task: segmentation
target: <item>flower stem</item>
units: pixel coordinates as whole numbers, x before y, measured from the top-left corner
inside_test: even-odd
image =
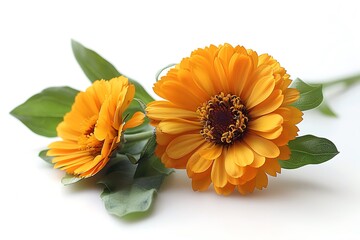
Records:
[[[356,74],[356,75],[351,76],[339,79],[338,79],[331,81],[323,83],[322,84],[324,88],[339,84],[343,84],[348,88],[353,85],[360,82],[360,74]]]
[[[144,140],[150,138],[152,135],[153,137],[154,131],[152,130],[150,131],[149,131],[133,134],[125,134],[124,137],[126,142],[131,142]]]

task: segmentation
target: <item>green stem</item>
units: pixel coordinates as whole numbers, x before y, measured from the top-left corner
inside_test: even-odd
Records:
[[[339,79],[338,79],[331,81],[323,83],[322,84],[324,88],[339,84],[343,84],[347,87],[349,87],[359,82],[360,82],[360,74],[359,74],[348,77]]]
[[[150,138],[152,135],[153,137],[154,131],[152,130],[150,131],[149,131],[133,134],[125,134],[124,137],[126,142],[131,142],[143,140]]]

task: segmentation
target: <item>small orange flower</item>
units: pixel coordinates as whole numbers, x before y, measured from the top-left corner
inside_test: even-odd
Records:
[[[141,124],[144,118],[144,114],[140,112],[136,112],[131,119],[123,119],[123,114],[133,99],[135,91],[134,85],[128,83],[128,79],[122,76],[108,81],[102,80],[95,81],[85,92],[81,92],[76,96],[75,101],[70,112],[64,116],[64,121],[59,124],[57,128],[58,135],[63,140],[54,142],[49,145],[48,156],[53,156],[54,167],[63,170],[72,175],[83,178],[90,177],[96,174],[107,164],[112,153],[119,145],[122,132],[129,128],[135,127]]]
[[[289,76],[276,60],[267,54],[258,55],[256,52],[240,46],[233,47],[228,44],[217,47],[212,45],[203,49],[194,50],[189,58],[185,58],[176,67],[172,69],[154,85],[154,92],[165,100],[155,101],[147,105],[147,113],[152,123],[156,128],[157,146],[156,153],[167,167],[182,169],[186,168],[188,176],[192,179],[192,186],[194,190],[205,191],[212,182],[216,193],[226,195],[232,193],[235,188],[242,194],[252,193],[255,188],[260,189],[267,187],[268,182],[267,175],[277,176],[281,169],[278,160],[288,160],[291,153],[287,143],[296,137],[299,129],[295,126],[302,120],[302,112],[296,108],[291,106],[299,97],[299,93],[296,89],[288,88],[291,82]]]

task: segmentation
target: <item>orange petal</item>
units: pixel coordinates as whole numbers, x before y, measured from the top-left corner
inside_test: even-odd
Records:
[[[228,158],[237,165],[240,166],[246,166],[252,163],[254,159],[254,155],[252,150],[241,142],[236,142],[236,143],[228,148],[227,158]]]
[[[216,83],[215,74],[213,69],[212,63],[209,62],[209,60],[202,56],[196,55],[191,57],[190,62],[190,66],[191,64],[190,70],[192,74],[193,79],[196,81],[197,85],[211,96],[217,94],[216,87],[214,83]]]
[[[145,114],[141,112],[135,112],[133,116],[126,122],[123,128],[124,131],[129,128],[137,127],[137,126],[141,125],[144,121]]]
[[[271,93],[271,95],[262,102],[255,106],[250,110],[249,111],[250,116],[252,117],[256,117],[264,115],[270,113],[274,111],[280,107],[283,101],[284,97],[281,90],[277,89]]]
[[[229,152],[228,153],[225,149],[224,151],[225,159],[225,169],[227,174],[233,178],[240,178],[244,173],[243,168],[236,164],[234,160],[234,150],[231,154],[230,151],[231,148],[229,148]]]
[[[291,140],[295,139],[295,138],[298,134],[299,128],[296,126],[292,124],[288,124],[288,122],[285,122],[283,125],[283,130],[278,138],[274,139],[273,141],[276,145],[281,146],[285,145]]]
[[[99,117],[96,124],[94,132],[95,137],[100,141],[105,139],[108,135],[110,131],[111,128],[112,130],[112,121],[111,123],[112,118],[110,115],[109,110],[110,98],[107,98],[102,105],[101,108],[99,115]]]
[[[248,125],[249,129],[250,129],[261,132],[270,132],[275,129],[279,128],[283,122],[283,119],[281,115],[277,114],[269,114],[250,121]]]
[[[62,141],[57,141],[48,145],[49,148],[52,149],[58,149],[75,150],[79,150],[80,146],[76,143],[78,142]]]
[[[288,160],[290,158],[291,152],[289,147],[287,146],[289,145],[283,145],[285,146],[281,146],[279,147],[280,151],[280,156],[279,154],[278,159],[283,160]]]
[[[247,101],[246,105],[249,110],[266,99],[267,99],[273,91],[275,86],[275,81],[272,75],[266,75],[259,79],[255,85],[250,95],[247,99]]]
[[[86,157],[84,156],[88,156],[91,154],[87,151],[78,151],[80,152],[75,152],[71,154],[69,154],[57,156],[52,159],[52,163],[62,162],[66,162],[75,160],[79,158]]]
[[[167,76],[164,77],[158,82],[154,85],[154,91],[161,97],[168,100],[176,105],[189,110],[196,110],[199,105],[205,100],[196,92],[194,92],[193,88],[190,88],[182,83],[176,78],[174,81]]]
[[[171,134],[177,134],[189,132],[196,130],[196,131],[200,132],[200,131],[202,127],[199,121],[195,122],[196,121],[192,121],[181,119],[175,119],[173,120],[163,121],[158,124],[158,127],[161,132]]]
[[[215,185],[214,184],[214,188],[217,194],[224,195],[229,195],[234,191],[235,187],[233,184],[229,183],[228,183],[223,187],[219,187]]]
[[[300,96],[299,91],[296,89],[291,88],[287,88],[284,92],[284,102],[283,100],[282,106],[290,105],[291,104],[298,100]]]
[[[267,139],[272,140],[278,138],[281,134],[283,130],[283,128],[284,127],[280,126],[279,127],[274,129],[270,132],[265,132],[253,131],[253,133]]]
[[[166,119],[164,120],[173,119],[179,119],[177,118],[190,120],[192,119],[196,120],[198,119],[198,115],[195,111],[191,111],[180,108],[177,106],[168,102],[164,101],[156,101],[149,103],[146,109],[148,117],[155,120],[161,120]]]
[[[255,93],[256,91],[255,86],[259,83],[257,82],[261,82],[263,78],[266,79],[268,75],[269,76],[273,76],[273,71],[271,67],[272,66],[262,65],[256,68],[249,77],[249,82],[248,80],[247,86],[244,87],[243,91],[240,96],[242,98],[240,99],[248,100],[251,94],[252,95],[254,91],[254,93],[254,94],[259,95],[259,93]],[[271,83],[271,81],[267,80],[266,81]],[[271,93],[273,89],[272,88],[270,93]],[[254,96],[251,97],[253,98],[252,101],[254,98]]]
[[[74,174],[81,174],[92,169],[93,168],[98,164],[99,164],[100,161],[104,161],[105,160],[102,155],[97,155],[93,160],[86,163],[81,166],[74,171]]]
[[[190,153],[200,146],[200,145],[204,143],[204,138],[199,134],[189,134],[185,135],[182,135],[176,138],[170,142],[166,150],[166,152],[171,158],[178,159]]]
[[[281,166],[279,164],[277,159],[267,159],[261,169],[265,171],[268,174],[272,176],[275,176],[278,175],[276,174],[281,172]]]
[[[259,171],[257,174],[255,182],[256,188],[260,190],[263,188],[266,188],[268,184],[268,179],[266,173],[262,171]]]
[[[206,191],[209,187],[210,183],[211,185],[211,180],[210,176],[203,179],[197,180],[195,180],[193,178],[192,183],[192,189],[195,191]]]
[[[227,67],[224,67],[222,63],[222,62],[218,56],[214,61],[214,66],[215,72],[217,75],[218,80],[221,86],[222,91],[227,93],[230,91],[229,84],[229,80],[227,71]]]
[[[214,186],[219,187],[224,187],[227,183],[228,182],[227,179],[225,167],[225,163],[224,154],[222,154],[219,158],[215,160],[212,168],[211,175],[212,182],[214,183]]]
[[[245,195],[249,193],[252,193],[254,191],[256,184],[256,182],[254,178],[253,180],[252,180],[248,182],[243,185],[239,185],[237,186],[237,190],[238,190],[240,194]]]
[[[259,136],[248,133],[244,138],[244,141],[250,146],[252,150],[262,156],[272,158],[277,158],[280,153],[278,146],[271,141]]]
[[[161,132],[159,128],[156,128],[156,140],[159,145],[168,145],[168,143],[169,143],[177,136],[175,135],[166,134],[162,132]]]
[[[264,156],[261,156],[255,153],[254,154],[254,160],[250,166],[254,168],[260,168],[265,163],[266,159]]]
[[[291,106],[286,106],[288,107],[281,107],[275,111],[277,113],[283,116],[284,121],[294,125],[297,124],[302,121],[302,118],[303,114],[300,110],[296,108]]]
[[[210,160],[202,158],[199,154],[195,153],[188,160],[186,168],[189,169],[194,173],[200,173],[204,172],[209,169],[212,165],[213,164],[213,160]]]
[[[60,168],[61,170],[65,170],[75,166],[79,167],[88,162],[92,161],[93,157],[88,155],[84,156],[78,157],[71,159],[69,159],[65,161],[58,160],[56,156],[53,160],[56,160],[52,163],[56,163],[54,165],[54,168]]]
[[[233,87],[232,91],[238,96],[240,96],[242,92],[248,81],[249,76],[253,70],[253,65],[251,60],[250,57],[244,54],[235,53],[232,57],[229,64],[229,71],[230,79],[232,79],[233,83]]]
[[[257,168],[252,168],[254,167],[246,166],[248,167],[243,167],[244,173],[242,177],[242,181],[243,180],[247,182],[255,178],[257,174],[258,170]]]
[[[223,148],[221,145],[211,144],[213,143],[206,142],[201,149],[198,150],[198,153],[202,158],[207,159],[213,160],[218,158],[221,155]]]

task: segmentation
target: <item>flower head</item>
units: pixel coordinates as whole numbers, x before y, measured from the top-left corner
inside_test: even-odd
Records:
[[[54,167],[64,170],[68,173],[80,177],[89,177],[94,175],[100,171],[107,163],[112,153],[119,145],[122,132],[129,128],[135,127],[141,124],[144,118],[144,114],[140,112],[136,112],[131,119],[123,118],[123,114],[133,99],[135,91],[135,87],[128,83],[128,79],[124,77],[118,77],[108,81],[102,80],[95,81],[85,92],[81,92],[76,96],[75,101],[70,112],[65,115],[63,121],[58,125],[57,130],[58,135],[63,140],[50,143],[47,155],[54,157],[52,162],[55,163]]]
[[[156,126],[157,146],[156,153],[167,167],[177,168],[181,169],[186,168],[188,176],[192,179],[192,186],[194,190],[205,191],[212,182],[216,193],[226,195],[232,193],[236,187],[241,194],[252,192],[255,188],[260,189],[267,187],[268,182],[267,175],[275,176],[281,170],[278,160],[289,160],[290,153],[288,142],[297,136],[298,129],[296,125],[302,120],[302,112],[296,108],[289,105],[298,99],[299,93],[296,89],[288,88],[291,82],[289,76],[276,60],[267,54],[258,55],[256,52],[240,46],[234,47],[227,44],[217,47],[212,45],[203,49],[198,49],[192,52],[191,56],[182,60],[180,64],[173,68],[154,85],[154,92],[165,100],[151,102],[147,107],[147,112],[152,124]]]

